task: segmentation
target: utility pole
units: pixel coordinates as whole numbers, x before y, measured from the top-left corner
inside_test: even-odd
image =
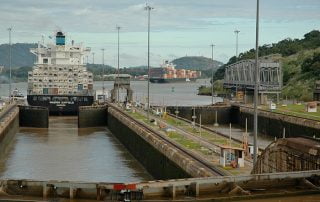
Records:
[[[102,50],[102,89],[104,104],[105,102],[105,92],[104,77],[105,71],[104,68],[105,70],[104,64],[105,60],[104,62],[104,53],[105,49],[104,48],[100,49]]]
[[[258,99],[259,77],[260,73],[259,68],[259,0],[257,0],[256,19],[256,49],[255,62],[256,66],[255,67],[255,79],[254,98],[254,149],[253,154],[254,152],[253,164],[255,165],[257,161],[257,157],[258,151],[257,145],[258,125]]]
[[[147,64],[148,68],[148,84],[147,88],[148,98],[147,115],[148,120],[149,122],[150,106],[150,16],[151,10],[155,9],[154,8],[150,6],[147,3],[145,9],[146,11],[147,9],[148,15],[148,66]]]
[[[96,53],[92,52],[92,64],[95,64],[94,60],[94,56],[95,54]]]
[[[11,103],[11,94],[12,88],[11,90],[12,86],[12,51],[11,36],[12,28],[10,28],[12,27],[8,28],[9,34],[9,103]]]
[[[234,32],[236,35],[236,60],[238,60],[238,36],[240,32],[239,30],[235,30]]]
[[[119,57],[120,51],[120,31],[121,27],[119,26],[117,26],[116,28],[117,30],[118,38],[117,45],[118,43],[117,49],[118,53],[117,62],[117,74],[118,74],[117,78],[118,76],[117,81],[118,85],[117,92],[117,102],[119,106],[120,103],[120,97],[119,92],[120,94],[119,90],[120,84],[119,85],[120,81],[120,56]]]
[[[211,91],[212,97],[211,95],[212,99],[212,105],[214,104],[214,100],[213,96],[214,92],[213,82],[214,70],[214,49],[215,45],[213,44],[209,45],[211,46],[212,52],[212,65],[211,69],[212,67],[211,83],[212,87],[211,85]]]

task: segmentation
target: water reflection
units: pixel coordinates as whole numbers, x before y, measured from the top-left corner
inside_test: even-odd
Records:
[[[77,117],[50,117],[50,125],[49,129],[21,128],[14,138],[14,142],[11,150],[0,166],[0,174],[1,178],[16,178],[46,180],[54,179],[59,180],[110,182],[126,182],[148,180],[152,179],[146,171],[116,139],[106,128],[93,128],[77,129]]]

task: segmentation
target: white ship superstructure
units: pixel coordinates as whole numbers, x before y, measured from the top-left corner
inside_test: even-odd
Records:
[[[55,38],[55,44],[44,45],[39,43],[37,48],[31,49],[31,52],[36,55],[37,59],[32,71],[28,72],[28,93],[27,98],[29,105],[36,106],[44,106],[49,108],[50,112],[61,114],[65,112],[73,114],[77,113],[79,106],[83,106],[92,105],[94,100],[93,79],[92,73],[88,72],[84,63],[84,58],[90,53],[90,48],[86,48],[81,44],[75,44],[73,40],[70,44],[65,44],[65,35],[61,32],[57,32]]]
[[[37,56],[37,61],[32,71],[28,72],[28,94],[33,95],[44,95],[48,94],[53,95],[83,95],[92,94],[93,84],[93,77],[92,73],[88,72],[84,63],[85,56],[89,54],[91,48],[85,48],[80,44],[76,44],[72,41],[70,45],[65,45],[65,35],[61,32],[57,32],[56,39],[56,44],[49,44],[45,46],[39,43],[37,48],[31,49],[31,52]]]

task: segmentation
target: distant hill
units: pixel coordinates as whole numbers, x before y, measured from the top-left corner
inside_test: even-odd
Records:
[[[24,66],[17,68],[13,68],[12,71],[12,78],[13,82],[23,82],[27,81],[28,74],[29,73],[27,72],[32,70],[32,67],[28,66]],[[1,73],[0,78],[0,83],[8,83],[9,81],[9,68],[7,68]]]
[[[18,43],[16,44],[12,44],[12,66],[13,68],[18,67],[29,66],[33,66],[33,64],[36,58],[31,52],[30,54],[30,48],[34,48],[37,47],[37,44],[22,43]],[[7,44],[1,44],[0,47],[0,66],[5,66],[5,68],[9,67],[9,45]]]
[[[13,77],[14,81],[26,81],[27,77],[27,71],[30,71],[36,59],[36,56],[29,52],[31,48],[36,48],[38,44],[24,43],[17,43],[12,45],[12,67],[17,70],[13,72]],[[201,70],[204,77],[207,77],[211,75],[212,62],[210,58],[201,57],[195,56],[189,56],[176,59],[172,61],[176,66],[177,69]],[[8,44],[0,44],[0,66],[5,66],[5,70],[2,74],[6,76],[10,75],[7,69],[9,66],[9,48]],[[147,66],[139,66],[133,67],[121,68],[120,73],[126,73],[130,74],[134,76],[147,74]],[[101,75],[102,71],[102,65],[94,64],[88,64],[88,70],[92,72],[95,80],[100,80]],[[111,74],[116,73],[116,69],[110,66],[106,65],[105,68],[105,74]],[[220,65],[221,67],[222,63],[214,60],[214,72]],[[7,82],[6,79],[1,79],[0,83]]]
[[[177,69],[181,69],[198,70],[207,70],[212,68],[212,60],[209,58],[198,56],[185,56],[187,57],[183,57],[173,60],[172,63],[175,64]],[[215,71],[218,67],[224,64],[218,61],[214,60],[214,63],[213,63]]]

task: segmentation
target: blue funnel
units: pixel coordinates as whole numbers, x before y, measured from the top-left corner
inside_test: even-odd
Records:
[[[65,35],[61,32],[57,32],[56,37],[56,45],[65,45]]]

